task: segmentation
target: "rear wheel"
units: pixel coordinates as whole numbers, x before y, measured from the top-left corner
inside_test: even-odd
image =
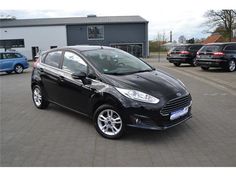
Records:
[[[228,63],[228,65],[226,69],[230,72],[231,72],[235,71],[236,65],[235,60],[230,60]]]
[[[122,115],[120,111],[114,107],[110,105],[101,105],[96,111],[94,115],[94,121],[95,127],[98,133],[104,137],[107,138],[111,139],[115,139],[119,138],[124,134],[125,126],[124,122],[122,118]]]
[[[49,103],[45,98],[43,94],[42,88],[38,85],[36,85],[33,87],[32,94],[33,101],[36,107],[40,109],[44,109],[48,107]]]
[[[22,65],[18,64],[17,64],[14,69],[15,73],[19,74],[23,72],[23,68]]]
[[[191,64],[194,68],[195,66],[196,68],[197,64],[196,58],[194,58]]]
[[[182,63],[174,63],[175,66],[179,67],[181,64]]]
[[[209,70],[209,67],[205,66],[201,66],[201,69],[205,71]]]

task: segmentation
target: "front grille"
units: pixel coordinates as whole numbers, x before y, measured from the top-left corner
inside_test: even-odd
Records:
[[[184,96],[173,99],[167,102],[161,110],[160,113],[163,115],[169,115],[170,113],[175,111],[186,107],[190,105],[191,101],[191,97],[190,94],[185,96]]]

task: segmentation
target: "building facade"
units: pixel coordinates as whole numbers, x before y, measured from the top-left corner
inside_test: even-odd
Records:
[[[14,49],[20,52],[28,58],[33,59],[37,52],[47,50],[51,48],[60,47],[68,45],[104,45],[119,48],[128,52],[138,57],[146,57],[149,55],[148,36],[148,21],[139,16],[117,16],[105,17],[90,16],[86,17],[62,18],[40,19],[24,19],[18,20],[14,19],[2,20],[0,22],[0,50]]]

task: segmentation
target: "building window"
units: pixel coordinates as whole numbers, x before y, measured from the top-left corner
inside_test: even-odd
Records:
[[[88,26],[87,28],[88,40],[104,40],[104,26]]]
[[[0,48],[10,49],[11,48],[23,48],[25,47],[24,43],[24,39],[7,39],[5,40],[0,40]]]

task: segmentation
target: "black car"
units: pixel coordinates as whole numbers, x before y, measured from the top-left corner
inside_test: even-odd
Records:
[[[108,47],[94,46],[73,46],[50,50],[41,55],[38,60],[34,65],[31,83],[33,101],[36,107],[40,109],[45,109],[51,102],[64,107],[93,119],[97,131],[103,136],[107,138],[119,138],[124,132],[126,126],[157,130],[163,130],[172,127],[185,121],[191,117],[191,107],[192,101],[191,96],[182,82],[165,73],[154,68],[143,61],[121,50]]]
[[[236,57],[236,43],[230,42],[228,43],[214,43],[208,44],[202,47],[199,51],[197,57],[197,63],[203,70],[207,70],[211,67],[220,67],[226,70],[231,72],[235,71]]]
[[[188,45],[183,45],[172,48],[167,54],[167,60],[171,63],[172,63],[176,66],[180,66],[182,62],[183,63],[187,63],[193,65],[191,66],[196,66],[196,57],[198,50],[204,45],[198,44],[186,44]]]

